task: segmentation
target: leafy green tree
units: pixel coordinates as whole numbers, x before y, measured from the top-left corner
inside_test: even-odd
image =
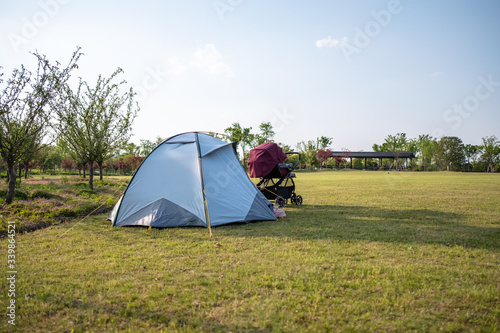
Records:
[[[482,138],[483,144],[481,145],[482,151],[481,159],[487,164],[487,172],[495,172],[495,165],[499,162],[500,158],[500,141],[494,136],[491,136]]]
[[[133,156],[140,155],[141,149],[141,147],[132,142],[126,142],[122,147],[123,154],[121,155],[128,155]]]
[[[333,138],[323,136],[316,138],[316,148],[318,151],[321,150],[325,150],[332,144],[333,140]]]
[[[398,133],[395,135],[388,135],[385,139],[384,143],[380,147],[380,151],[393,152],[395,157],[394,162],[394,166],[397,170],[400,166],[399,161],[399,157],[400,153],[406,149],[408,143],[408,139],[405,133]]]
[[[242,164],[246,169],[246,160],[245,155],[246,147],[251,145],[255,138],[254,134],[251,134],[250,132],[252,128],[251,127],[247,128],[242,128],[239,123],[235,122],[231,126],[226,128],[224,131],[228,136],[230,141],[235,142],[240,146],[243,155],[243,159]]]
[[[297,150],[303,153],[304,153],[310,150],[316,151],[317,149],[316,141],[312,140],[308,140],[306,143],[306,141],[302,141],[298,143],[297,144]]]
[[[269,122],[264,122],[259,125],[260,133],[254,136],[257,142],[256,141],[256,146],[266,142],[273,142],[273,140],[275,133],[272,124]]]
[[[426,135],[420,135],[416,141],[417,145],[417,151],[421,158],[421,165],[424,170],[428,170],[428,168],[431,164],[433,159],[437,144],[437,141],[429,135],[425,134]]]
[[[475,145],[470,144],[466,144],[465,146],[464,144],[464,154],[467,159],[467,171],[470,171],[471,159],[474,162],[476,156],[478,155],[479,151],[479,147]]]
[[[149,140],[142,140],[141,138],[140,143],[140,152],[139,152],[141,156],[147,156],[153,151],[157,144]]]
[[[306,142],[307,141],[302,141],[297,144],[297,147],[302,156],[302,158],[309,169],[311,169],[316,166],[318,166],[317,151],[318,151],[317,146],[317,141],[313,140],[309,140]]]
[[[39,167],[43,170],[43,173],[47,173],[47,170],[52,170],[52,173],[55,174],[55,169],[60,166],[63,160],[63,157],[57,147],[53,145],[46,145],[39,151],[38,158],[38,163]]]
[[[319,162],[317,158],[317,152],[314,150],[309,150],[303,153],[304,161],[309,169],[311,169],[318,166],[319,164]]]
[[[438,167],[442,170],[446,169],[449,170],[460,170],[465,161],[464,145],[461,139],[457,137],[442,137],[437,143],[435,154],[436,163]]]
[[[52,119],[52,112],[55,100],[59,97],[61,89],[69,78],[72,70],[78,66],[76,64],[80,56],[78,47],[65,68],[58,63],[51,65],[46,56],[36,53],[32,53],[38,59],[38,69],[34,75],[23,66],[19,69],[14,69],[11,77],[0,94],[0,155],[7,165],[8,181],[8,189],[5,202],[8,204],[12,203],[15,188],[16,178],[15,166],[30,159],[33,154],[43,146],[33,144],[42,142]],[[3,73],[0,77],[0,84],[3,84]]]
[[[131,87],[124,93],[120,92],[120,87],[127,83],[123,81],[117,83],[113,82],[117,75],[124,71],[119,67],[109,78],[98,77],[95,87],[90,87],[88,83],[80,79],[78,88],[74,91],[66,84],[64,99],[69,101],[57,110],[57,129],[61,139],[71,151],[76,152],[89,164],[89,188],[93,190],[94,161],[99,165],[101,180],[102,178],[102,163],[108,158],[120,147],[124,145],[130,137],[132,124],[139,111],[139,107],[134,101],[135,94]]]

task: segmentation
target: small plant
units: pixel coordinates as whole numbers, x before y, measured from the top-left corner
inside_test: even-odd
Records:
[[[30,197],[33,199],[37,198],[52,199],[61,199],[61,197],[57,195],[51,193],[47,191],[39,189],[38,189],[31,191]]]
[[[111,197],[107,200],[106,205],[111,207],[115,205],[115,200]]]
[[[93,190],[87,189],[81,189],[76,192],[76,196],[87,198],[90,198],[88,199],[95,197],[95,192]]]
[[[15,190],[14,195],[14,200],[28,200],[28,194],[24,192],[19,190]],[[0,190],[0,197],[5,198],[7,194],[7,190]]]

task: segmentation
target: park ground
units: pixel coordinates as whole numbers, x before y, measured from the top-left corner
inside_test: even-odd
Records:
[[[15,239],[17,272],[15,288],[16,326],[9,325],[7,315],[2,316],[1,331],[37,332],[301,332],[435,332],[500,332],[500,174],[439,172],[323,171],[297,173],[297,193],[305,198],[302,206],[286,206],[287,217],[278,221],[214,227],[212,239],[205,228],[150,229],[144,228],[112,228],[105,214],[93,215],[83,220],[77,216],[46,228],[17,235]],[[5,314],[8,300],[8,281],[2,278],[1,287]],[[111,205],[116,186],[111,186],[99,199]],[[8,238],[3,238],[0,249],[7,261]],[[83,197],[95,198],[81,189]]]

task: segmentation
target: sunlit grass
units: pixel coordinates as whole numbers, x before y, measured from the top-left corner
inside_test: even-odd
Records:
[[[304,206],[286,206],[287,218],[278,221],[225,226],[213,229],[214,236],[211,240],[204,228],[151,229],[139,228],[111,228],[104,216],[94,216],[78,224],[73,223],[55,226],[17,237],[18,254],[17,309],[18,331],[73,331],[146,331],[215,332],[257,331],[261,332],[352,331],[404,332],[408,331],[491,332],[500,330],[500,176],[496,174],[422,173],[329,171],[297,174],[297,193],[304,197]],[[6,251],[6,242],[2,241],[2,251]],[[6,290],[6,281],[2,281],[2,290]]]

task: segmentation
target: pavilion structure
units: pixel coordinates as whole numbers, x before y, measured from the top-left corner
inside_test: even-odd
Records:
[[[364,159],[364,170],[366,167],[367,159],[378,159],[378,163],[379,167],[382,166],[382,159],[392,159],[393,161],[397,159],[405,159],[405,166],[409,165],[408,164],[408,158],[410,161],[410,165],[415,156],[412,152],[405,151],[399,152],[362,152],[340,151],[335,151],[331,153],[331,157],[338,157],[346,159],[350,159],[350,168],[353,168],[352,162],[354,158],[359,158]]]

